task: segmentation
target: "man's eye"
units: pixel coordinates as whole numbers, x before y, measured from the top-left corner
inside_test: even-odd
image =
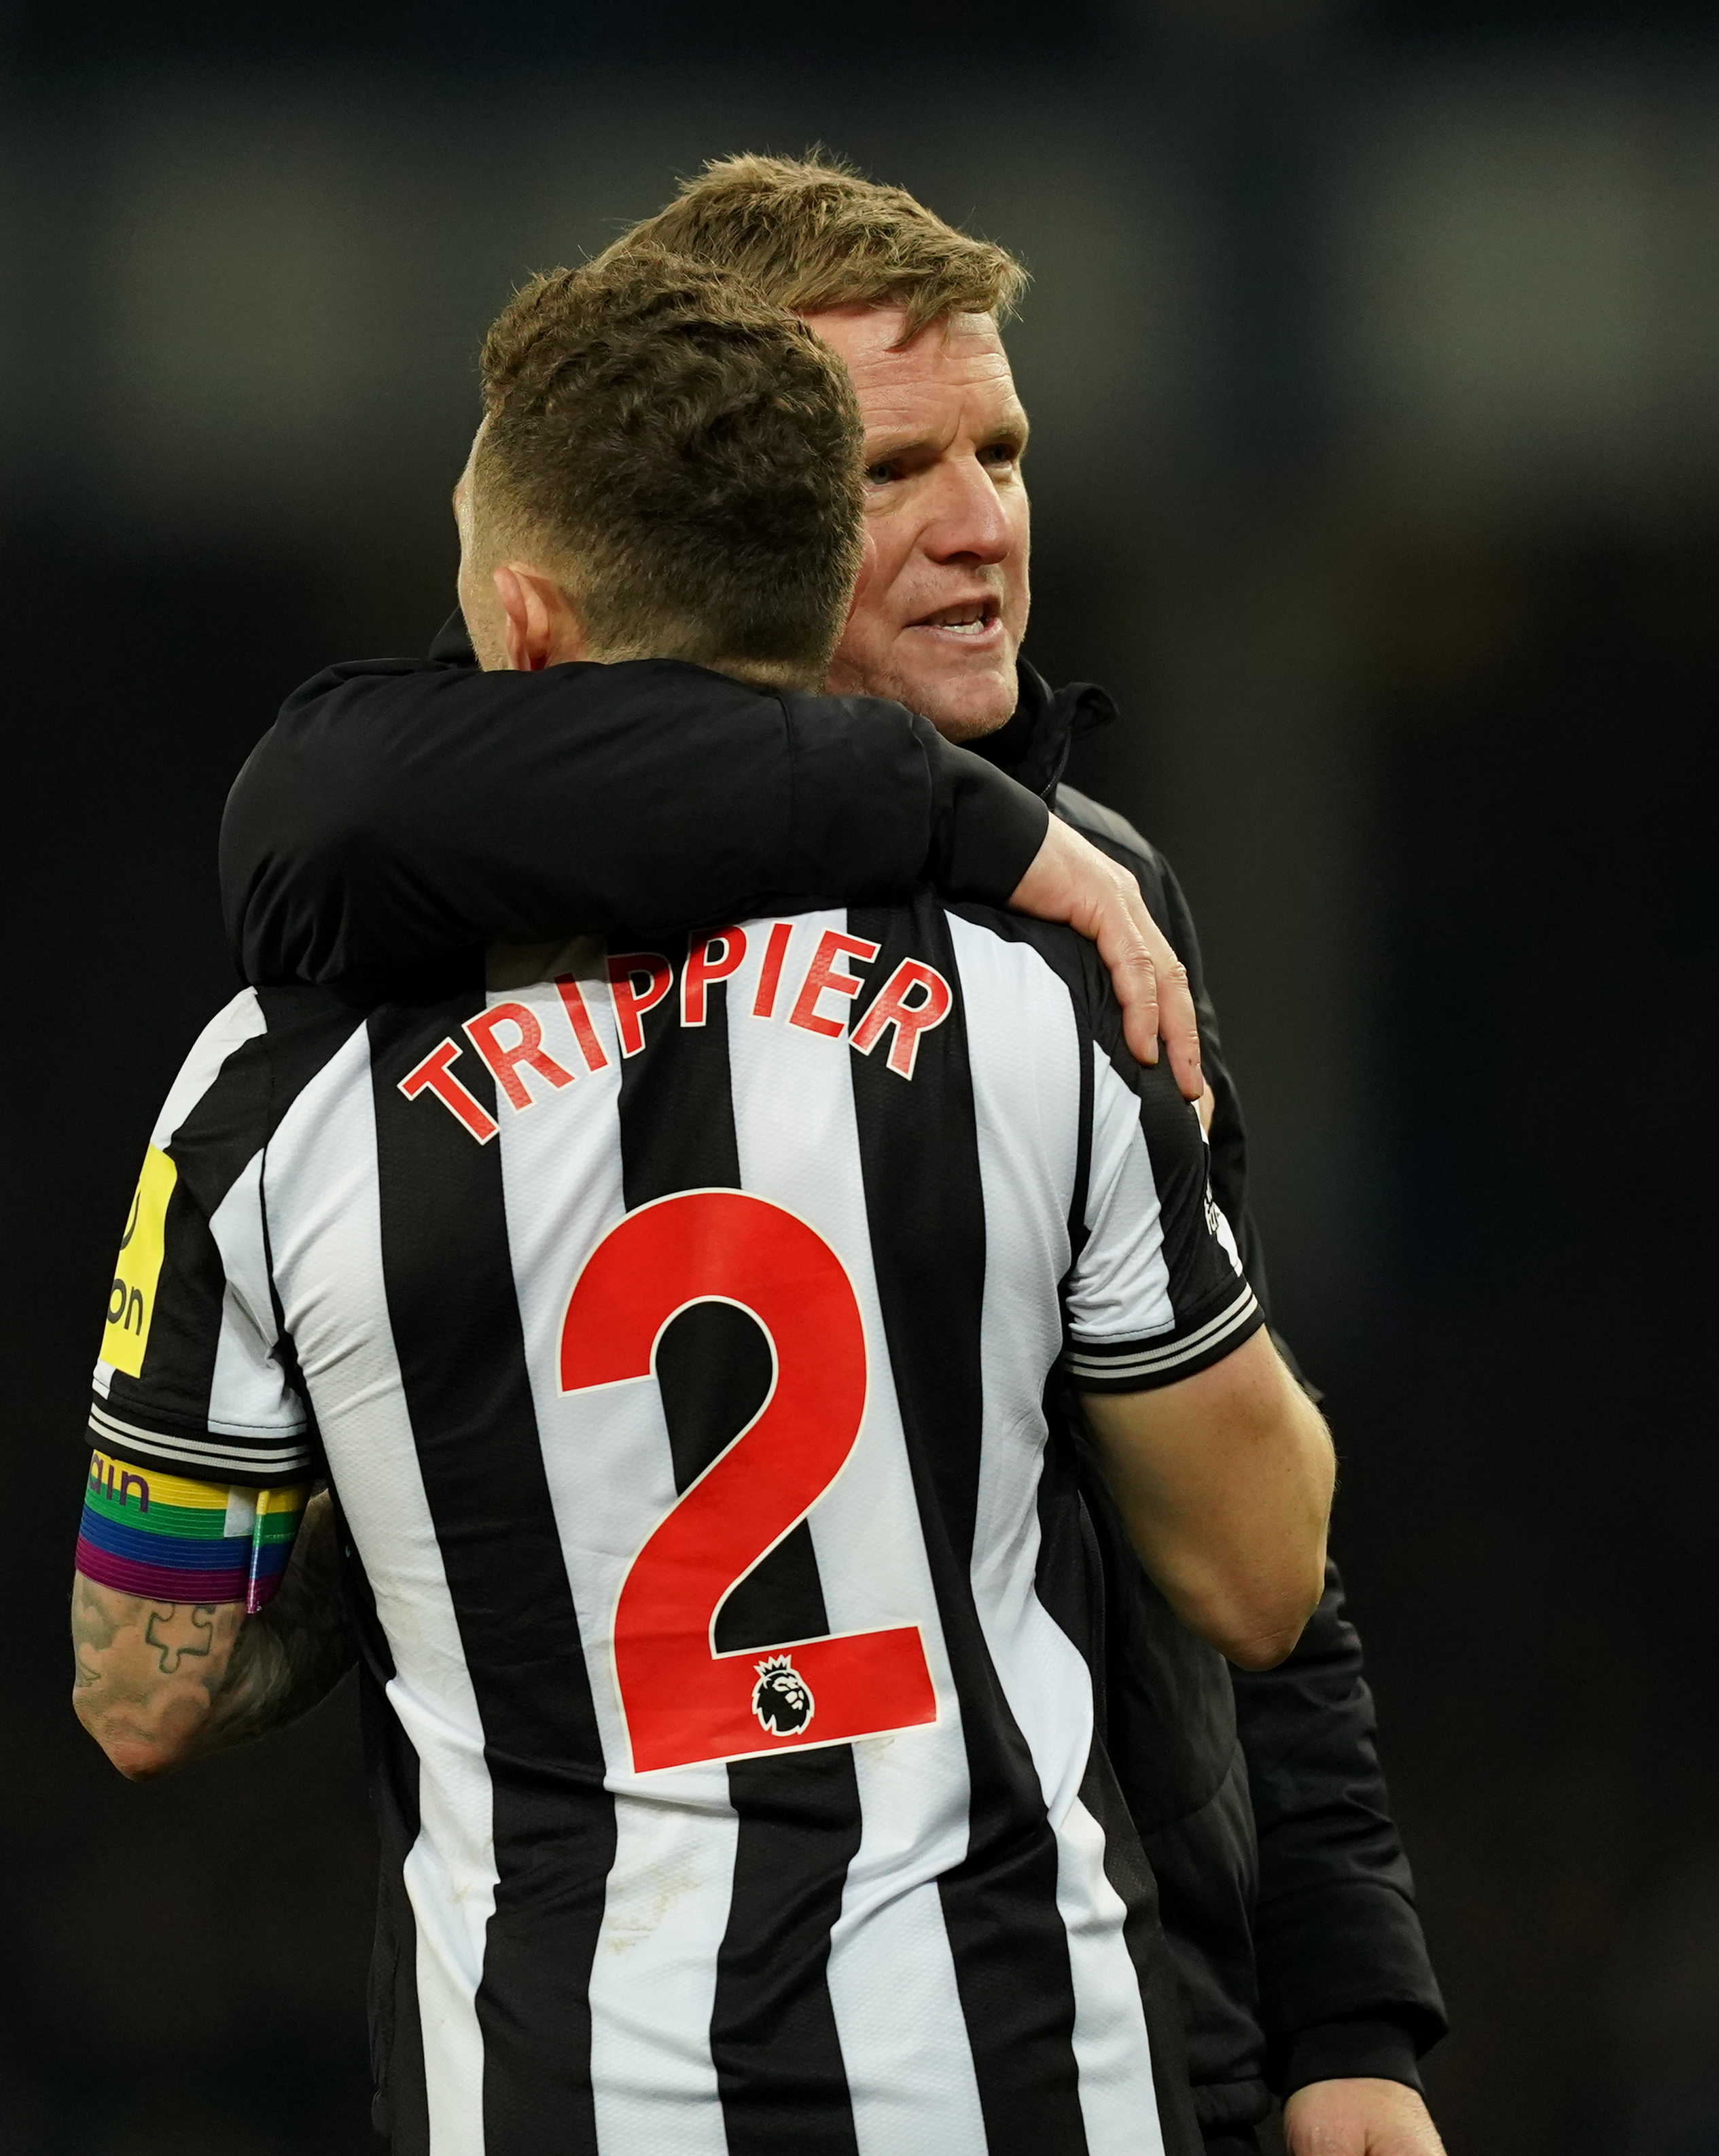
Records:
[[[980,453],[980,461],[993,467],[1011,465],[1018,460],[1020,452],[1016,445],[1010,443],[998,443],[987,445]]]
[[[900,467],[893,462],[885,461],[867,465],[864,473],[865,483],[871,485],[883,485],[893,482],[900,476]]]

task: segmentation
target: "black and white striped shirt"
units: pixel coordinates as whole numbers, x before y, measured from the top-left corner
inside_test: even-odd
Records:
[[[1141,1389],[1191,1374],[1232,1352],[1260,1321],[1207,1185],[1204,1140],[1166,1070],[1136,1068],[1091,949],[1065,931],[929,901],[731,927],[657,949],[497,954],[488,986],[438,1004],[358,1012],[318,989],[246,991],[198,1042],[156,1128],[160,1249],[131,1262],[142,1302],[119,1358],[97,1366],[93,1423],[104,1450],[209,1479],[263,1484],[327,1466],[373,1606],[366,1656],[385,1887],[373,1996],[395,2148],[436,2155],[1127,2156],[1190,2145],[1171,1974],[1162,1964],[1151,1886],[1095,1735],[1094,1572],[1070,1466],[1047,1442],[1043,1401],[1059,1362],[1083,1389]]]

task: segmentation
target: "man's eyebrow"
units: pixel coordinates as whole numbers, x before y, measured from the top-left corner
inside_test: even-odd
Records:
[[[874,435],[867,434],[863,452],[867,463],[882,461],[931,445],[934,439],[929,432],[923,429],[902,428],[884,430]]]
[[[934,445],[941,438],[922,428],[906,427],[883,430],[866,436],[863,453],[867,464],[881,462]],[[1008,440],[1018,452],[1025,450],[1031,429],[1025,411],[1017,409],[1005,414],[981,436],[984,443]]]

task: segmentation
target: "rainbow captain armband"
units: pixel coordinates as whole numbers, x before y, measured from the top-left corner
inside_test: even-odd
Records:
[[[241,1604],[252,1614],[270,1602],[280,1585],[309,1494],[307,1485],[254,1491],[193,1481],[127,1465],[96,1450],[92,1456],[76,1554],[77,1572],[99,1584],[143,1599],[210,1604]]]

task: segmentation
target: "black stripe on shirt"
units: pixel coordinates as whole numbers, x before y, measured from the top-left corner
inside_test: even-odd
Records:
[[[226,1290],[225,1268],[209,1222],[309,1081],[331,1061],[362,1021],[362,1015],[321,990],[297,989],[259,994],[268,1030],[244,1040],[224,1060],[209,1086],[181,1122],[164,1149],[178,1171],[163,1224],[163,1252],[143,1370],[136,1378],[115,1370],[106,1397],[94,1395],[90,1435],[95,1445],[123,1459],[194,1480],[265,1484],[300,1479],[316,1464],[315,1440],[286,1427],[245,1433],[209,1430],[208,1421]],[[281,1364],[291,1379],[297,1368],[289,1342]]]
[[[595,2156],[589,1987],[616,1836],[579,1623],[543,1460],[512,1276],[499,1146],[479,1146],[435,1101],[401,1096],[399,1081],[484,1002],[476,992],[437,1009],[381,1011],[370,1019],[383,1269],[391,1326],[421,1472],[483,1731],[492,1793],[497,1886],[476,2010],[484,2045],[483,2112],[486,2156]],[[493,1111],[493,1082],[471,1057],[462,1079]]]
[[[1004,942],[1022,944],[1034,950],[1068,991],[1074,1030],[1077,1060],[1078,1115],[1076,1158],[1068,1217],[1071,1271],[1089,1235],[1086,1224],[1093,1142],[1094,1100],[1093,1012],[1110,993],[1109,979],[1093,944],[1070,928],[991,907],[959,904],[946,909]]]
[[[1211,1156],[1194,1109],[1181,1095],[1166,1056],[1155,1065],[1140,1065],[1126,1046],[1119,1008],[1094,946],[1068,932],[965,908],[977,921],[1037,947],[1068,986],[1082,1042],[1083,1146],[1077,1184],[1078,1219],[1084,1224],[1090,1162],[1094,1049],[1104,1056],[1135,1098],[1159,1203],[1159,1231],[1175,1322],[1164,1332],[1132,1339],[1099,1341],[1070,1332],[1062,1364],[1082,1390],[1114,1392],[1152,1389],[1193,1376],[1233,1353],[1264,1322],[1251,1289],[1219,1240],[1217,1213],[1210,1183]],[[1071,1243],[1077,1255],[1087,1240],[1083,1224]]]
[[[739,1829],[728,1919],[718,1955],[710,2038],[730,2156],[857,2156],[851,2103],[827,1979],[831,1935],[861,1832],[860,1804],[851,1747],[842,1746],[730,1763],[727,1775]],[[711,983],[703,1028],[676,1024],[677,997],[645,1017],[646,1048],[622,1064],[620,1104],[624,1193],[629,1211],[682,1189],[741,1187],[728,1047],[728,983]],[[772,1376],[769,1351],[758,1324],[732,1306],[703,1303],[678,1315],[658,1344],[656,1368],[677,1489],[685,1490],[750,1419],[764,1400]],[[719,1652],[823,1635],[830,1630],[810,1529],[803,1521],[753,1571],[722,1606],[715,1633]],[[687,942],[677,937],[670,949],[678,978]]]
[[[386,1687],[396,1671],[362,1563],[347,1534],[343,1520],[339,1522],[346,1595],[359,1647],[359,1705],[366,1768],[380,1845],[377,1917],[369,1975],[368,2008],[373,2128],[389,2140],[393,2156],[430,2156],[430,2129],[422,2035],[416,1986],[416,1925],[403,1873],[420,1830],[419,1754],[388,1699]]]
[[[1080,1801],[1104,1833],[1105,1876],[1125,1907],[1125,1940],[1140,1984],[1152,2064],[1155,2092],[1166,2156],[1205,2156],[1205,2145],[1192,2102],[1184,2021],[1185,2007],[1174,1961],[1163,1930],[1157,1884],[1104,1745],[1094,1742],[1080,1789]]]
[[[946,1645],[960,1697],[970,1788],[969,1855],[939,1883],[991,2156],[1081,2156],[1087,2148],[1073,2043],[1075,2003],[1067,1938],[1056,1901],[1058,1853],[1031,1751],[1012,1715],[985,1640],[970,1584],[980,1479],[984,1401],[980,1353],[986,1233],[965,1011],[952,940],[940,908],[923,896],[910,909],[850,909],[851,931],[883,946],[869,978],[879,984],[908,956],[930,963],[950,984],[955,1004],[946,1022],[921,1035],[914,1080],[905,1085],[881,1057],[850,1057],[872,1255],[892,1372]]]
[[[162,1147],[178,1171],[163,1220],[162,1260],[142,1371],[136,1378],[116,1370],[105,1401],[97,1394],[95,1409],[106,1411],[116,1424],[111,1448],[125,1454],[127,1435],[144,1446],[150,1431],[244,1456],[244,1436],[211,1436],[208,1426],[226,1286],[224,1265],[209,1222],[266,1137],[270,1080],[270,1043],[265,1034],[244,1039],[223,1061],[212,1081]],[[227,1479],[230,1468],[220,1459],[207,1468],[207,1480]],[[197,1466],[172,1461],[169,1471],[197,1479]],[[290,1434],[275,1432],[264,1441],[274,1450],[290,1442]]]
[[[1093,1034],[1116,1074],[1137,1099],[1140,1122],[1160,1203],[1160,1229],[1177,1332],[1186,1332],[1235,1296],[1245,1282],[1218,1236],[1220,1218],[1211,1184],[1211,1153],[1194,1107],[1181,1094],[1166,1055],[1155,1065],[1141,1065],[1132,1057],[1123,1037],[1120,1012],[1106,985],[1090,1010]]]

